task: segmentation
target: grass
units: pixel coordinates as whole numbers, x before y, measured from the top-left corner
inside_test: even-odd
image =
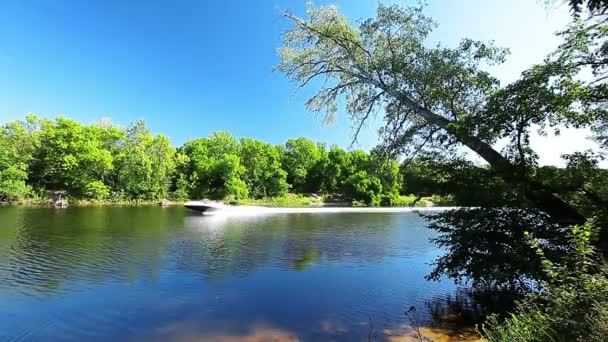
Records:
[[[162,200],[109,200],[87,199],[76,199],[68,197],[68,206],[136,206],[157,205]],[[52,200],[45,198],[36,198],[34,199],[22,199],[10,202],[0,202],[1,205],[33,206],[52,206]],[[183,201],[169,201],[168,205],[180,205],[186,202]]]
[[[305,196],[301,194],[291,194],[291,193],[284,196],[279,197],[275,197],[256,199],[244,199],[235,201],[230,204],[243,205],[253,205],[275,207],[299,207],[318,206],[322,206],[324,203],[322,198],[315,197],[311,196]]]
[[[361,207],[366,206],[364,203],[356,201],[348,202],[330,202],[331,196],[327,195],[321,197],[307,196],[300,194],[295,194],[291,193],[284,196],[278,197],[273,197],[257,199],[242,199],[230,202],[230,204],[239,205],[253,205],[273,207],[298,207],[321,206],[330,204],[336,206],[350,206]],[[419,207],[425,207],[431,204],[441,206],[449,206],[454,204],[450,199],[434,195],[434,196],[423,197],[417,201],[416,195],[402,195],[391,207],[408,207],[412,206]]]
[[[425,207],[430,205],[439,206],[453,206],[454,204],[453,200],[448,197],[444,197],[437,195],[427,196],[422,198],[416,202],[417,197],[411,194],[409,195],[403,195],[399,196],[399,201],[393,204],[394,207],[408,206]]]

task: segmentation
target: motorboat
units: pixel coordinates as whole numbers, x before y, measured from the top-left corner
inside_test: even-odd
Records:
[[[205,201],[190,201],[185,203],[184,206],[189,209],[205,213],[217,212],[225,208],[224,204],[219,202],[211,201],[203,200]]]

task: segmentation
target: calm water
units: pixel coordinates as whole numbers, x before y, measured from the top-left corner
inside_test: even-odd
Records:
[[[153,340],[254,341],[256,337],[269,334],[278,339],[296,338],[306,341],[333,340],[339,341],[367,340],[369,331],[398,330],[410,322],[403,312],[415,305],[422,320],[430,320],[432,311],[456,293],[450,281],[428,282],[423,278],[431,269],[430,263],[440,252],[427,240],[435,234],[425,227],[425,221],[415,213],[339,213],[212,217],[199,215],[181,208],[133,207],[72,208],[64,209],[0,207],[0,340],[57,340],[62,341]]]

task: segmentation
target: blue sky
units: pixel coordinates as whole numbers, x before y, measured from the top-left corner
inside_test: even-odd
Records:
[[[335,125],[325,126],[303,107],[307,92],[294,94],[294,86],[272,70],[277,61],[276,49],[280,44],[280,35],[288,23],[279,16],[282,10],[289,9],[303,15],[305,1],[270,0],[250,1],[114,1],[45,1],[3,0],[0,5],[0,113],[0,122],[23,118],[28,112],[51,118],[61,114],[88,123],[107,118],[122,126],[136,119],[144,119],[153,132],[167,134],[177,146],[189,139],[208,135],[215,130],[227,130],[238,136],[247,136],[281,144],[288,138],[302,136],[347,147],[351,140],[351,127],[346,116],[341,113]],[[493,70],[505,82],[513,81],[526,67],[538,62],[558,44],[553,34],[569,20],[566,8],[547,10],[539,0],[464,0],[429,0],[427,12],[441,24],[431,39],[453,46],[463,37],[485,40],[495,40],[498,45],[511,48],[512,53],[506,64]],[[372,17],[378,2],[362,0],[345,1],[314,1],[318,5],[329,3],[336,4],[352,19]],[[374,123],[362,135],[360,147],[367,149],[376,143]],[[576,138],[585,143],[583,134],[575,134]],[[408,4],[406,0],[393,2]]]

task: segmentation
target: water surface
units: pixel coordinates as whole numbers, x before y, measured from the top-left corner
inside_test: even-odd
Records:
[[[259,337],[272,337],[277,340],[332,341],[367,340],[371,331],[381,341],[384,331],[401,329],[411,321],[403,314],[411,305],[416,307],[421,320],[429,321],[434,307],[455,295],[456,288],[448,281],[428,282],[423,278],[432,269],[430,263],[440,252],[429,240],[434,234],[419,215],[409,212],[280,213],[256,215],[202,216],[182,208],[134,207],[92,207],[63,209],[7,207],[0,209],[0,340],[108,341],[113,340],[255,341]]]

